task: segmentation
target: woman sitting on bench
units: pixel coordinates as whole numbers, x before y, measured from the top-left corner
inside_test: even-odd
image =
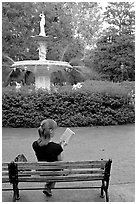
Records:
[[[63,151],[63,146],[60,145],[62,144],[59,144],[52,142],[52,139],[55,133],[56,127],[57,129],[57,124],[54,120],[50,119],[47,119],[42,121],[40,126],[38,129],[39,136],[40,136],[38,140],[33,142],[32,146],[34,150],[38,161],[44,161],[51,162],[58,161],[62,160],[61,152]],[[52,196],[51,188],[54,188],[55,184],[55,182],[47,182],[43,191],[43,193],[47,195],[48,196]]]

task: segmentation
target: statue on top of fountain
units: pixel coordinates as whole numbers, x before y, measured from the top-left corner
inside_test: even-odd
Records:
[[[41,19],[40,24],[40,34],[38,35],[42,36],[46,36],[45,31],[45,27],[44,29],[45,23],[45,17],[44,12],[43,12],[39,15]]]
[[[41,36],[41,40],[38,41],[39,46],[38,51],[39,49],[39,60],[44,61],[46,60],[47,44],[46,42],[43,38],[47,37],[45,33],[45,27],[44,29],[45,23],[45,16],[43,11],[39,16],[41,18],[40,25],[40,32],[39,36]]]

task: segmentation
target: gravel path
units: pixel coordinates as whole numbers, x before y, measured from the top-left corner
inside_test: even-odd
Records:
[[[112,167],[110,185],[109,192],[110,190],[110,201],[115,202],[134,202],[135,200],[135,139],[135,125],[126,125],[124,126],[118,126],[98,127],[76,128],[71,128],[76,134],[71,140],[68,146],[65,150],[63,155],[65,160],[73,161],[80,160],[92,160],[104,158],[108,159],[111,158],[112,160]],[[37,129],[26,129],[21,128],[17,129],[9,128],[3,128],[2,133],[2,161],[10,161],[14,159],[18,154],[23,153],[27,157],[29,161],[36,161],[34,153],[31,147],[32,142],[37,138]],[[44,197],[40,191],[39,191],[37,196],[31,196],[34,192],[29,193],[29,197],[24,190],[22,193],[22,199],[19,201],[25,202],[25,200],[29,202],[38,201],[44,202],[44,201],[59,202],[76,201],[89,202],[87,201],[96,202],[101,202],[98,194],[99,194],[98,190],[87,191],[80,193],[80,191],[71,192],[71,198],[70,195],[70,191],[62,191],[56,190],[53,197],[48,199]],[[64,132],[65,128],[58,128],[54,140],[58,141],[61,134]],[[3,201],[10,201],[11,197],[11,193],[7,194],[3,193]]]

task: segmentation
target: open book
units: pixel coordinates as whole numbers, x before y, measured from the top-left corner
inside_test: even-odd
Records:
[[[68,144],[71,137],[71,136],[75,134],[70,128],[66,128],[65,132],[64,132],[60,138],[60,144],[64,146]]]

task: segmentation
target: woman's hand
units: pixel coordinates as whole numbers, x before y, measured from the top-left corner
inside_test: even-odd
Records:
[[[63,140],[59,142],[61,143],[59,144],[62,146],[63,150],[66,145],[67,147],[67,143]]]

